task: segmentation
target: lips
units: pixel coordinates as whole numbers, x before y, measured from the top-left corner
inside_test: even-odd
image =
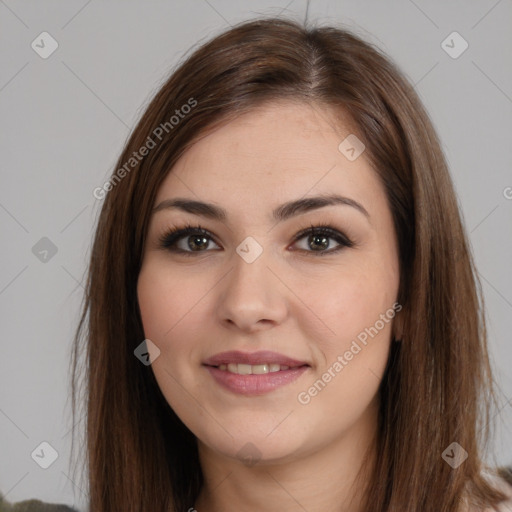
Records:
[[[238,351],[228,351],[226,352],[219,353],[207,359],[203,363],[204,365],[209,366],[219,367],[220,365],[237,364],[251,365],[276,364],[293,368],[304,366],[310,366],[307,362],[294,359],[279,353],[268,351],[260,351],[251,353]]]
[[[291,358],[279,353],[268,351],[262,351],[250,353],[237,351],[229,351],[214,355],[204,361],[203,365],[217,383],[223,388],[237,395],[253,396],[258,395],[263,395],[293,382],[310,369],[310,365],[306,362]]]

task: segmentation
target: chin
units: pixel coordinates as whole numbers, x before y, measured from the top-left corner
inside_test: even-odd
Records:
[[[241,428],[237,431],[232,426],[228,429],[231,436],[226,434],[219,437],[218,435],[210,436],[199,433],[198,440],[209,449],[229,459],[233,459],[242,462],[245,466],[268,465],[289,462],[300,457],[305,447],[305,439],[299,437],[304,435],[303,430],[295,437],[288,427],[280,432],[267,429],[264,434],[258,429]]]

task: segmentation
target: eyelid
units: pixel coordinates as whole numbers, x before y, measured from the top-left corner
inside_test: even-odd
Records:
[[[294,244],[308,235],[312,236],[316,234],[325,234],[327,238],[335,240],[338,246],[324,251],[308,251],[304,249],[295,249],[294,251],[305,253],[310,253],[316,256],[320,256],[333,254],[345,248],[350,248],[356,245],[353,239],[347,236],[344,231],[334,227],[332,222],[324,223],[310,223],[299,229],[292,239]],[[210,250],[198,251],[189,251],[176,248],[176,244],[184,238],[197,234],[202,235],[209,239],[217,245],[221,245],[216,240],[216,236],[208,230],[204,228],[199,224],[193,225],[189,223],[185,223],[182,227],[172,227],[166,230],[158,239],[158,248],[177,254],[182,254],[186,256],[195,255],[202,253],[210,252]]]
[[[209,238],[218,245],[215,235],[208,230],[204,228],[199,224],[193,225],[187,222],[181,227],[173,226],[164,230],[164,231],[158,238],[158,248],[171,251],[173,246],[181,239],[194,234],[201,234]],[[176,253],[189,253],[194,254],[194,251],[185,251],[175,250]],[[171,243],[168,242],[171,237],[172,239]],[[196,251],[199,252],[208,252],[206,251]]]
[[[335,240],[338,246],[325,251],[309,251],[298,249],[299,252],[303,252],[310,253],[317,256],[322,256],[333,255],[346,248],[352,248],[357,245],[354,241],[354,239],[346,235],[344,231],[335,227],[333,222],[314,223],[310,221],[310,224],[305,227],[300,229],[294,237],[293,243],[295,243],[300,240],[309,235],[312,236],[316,234],[325,234],[329,238]]]

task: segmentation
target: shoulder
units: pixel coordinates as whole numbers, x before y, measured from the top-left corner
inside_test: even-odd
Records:
[[[56,504],[46,503],[36,499],[32,499],[14,503],[9,503],[0,493],[0,512],[77,512],[76,510],[63,504]]]
[[[487,508],[481,512],[512,512],[512,467],[503,467],[496,470],[485,469],[482,473],[485,478],[492,483],[507,496],[507,499],[496,505],[495,509]]]

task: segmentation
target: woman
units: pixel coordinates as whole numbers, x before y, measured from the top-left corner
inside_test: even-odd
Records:
[[[279,18],[242,23],[198,48],[170,77],[147,108],[126,145],[111,179],[93,193],[104,201],[93,246],[84,308],[74,346],[74,410],[79,389],[76,374],[83,340],[86,357],[87,448],[91,511],[214,511],[221,510],[458,511],[509,510],[512,487],[484,462],[495,391],[488,358],[483,305],[449,173],[435,132],[413,88],[384,54],[345,30],[329,27],[309,29]]]

